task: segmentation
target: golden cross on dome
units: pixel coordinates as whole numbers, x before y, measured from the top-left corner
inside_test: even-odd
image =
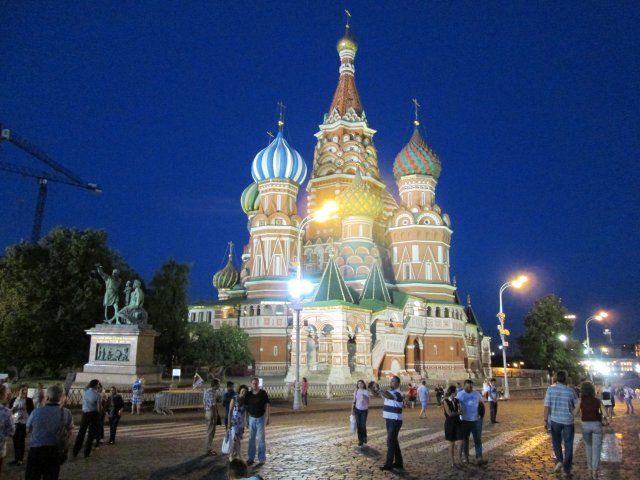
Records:
[[[412,102],[414,105],[414,112],[415,116],[414,123],[415,126],[418,126],[420,123],[418,119],[418,111],[420,107],[420,104],[419,104],[417,99],[413,97]]]
[[[282,101],[279,101],[277,104],[280,110],[279,117],[278,125],[280,133],[282,131],[284,124],[284,111],[286,107]]]
[[[349,29],[349,25],[351,16],[351,12],[350,14],[349,10],[345,9],[346,19],[346,27],[347,31]]]
[[[268,131],[266,132],[269,138],[268,143],[269,145],[274,138],[274,134],[270,131]]]

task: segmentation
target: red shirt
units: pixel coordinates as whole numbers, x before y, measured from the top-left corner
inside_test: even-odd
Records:
[[[581,421],[602,421],[602,417],[599,399],[591,397],[582,397],[581,400],[580,411],[581,409]]]

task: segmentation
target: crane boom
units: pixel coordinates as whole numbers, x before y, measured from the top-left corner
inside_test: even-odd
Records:
[[[39,187],[31,239],[33,243],[37,242],[40,236],[48,187],[48,181],[57,182],[93,191],[97,193],[103,192],[97,184],[86,182],[77,175],[52,159],[45,153],[17,134],[0,123],[0,141],[4,140],[8,141],[54,170],[54,173],[44,172],[36,172],[23,167],[0,161],[0,170],[6,171],[37,179]]]

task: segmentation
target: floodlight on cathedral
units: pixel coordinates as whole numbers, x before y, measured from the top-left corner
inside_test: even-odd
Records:
[[[228,262],[224,268],[214,274],[213,279],[213,286],[220,291],[231,289],[240,281],[240,273],[234,268],[232,260],[233,250],[233,243],[229,242],[229,249]]]
[[[258,182],[270,179],[282,179],[292,181],[300,185],[304,182],[307,174],[307,167],[300,154],[287,143],[283,136],[282,131],[279,131],[273,141],[264,149],[259,152],[254,158],[251,171],[254,181]]]
[[[362,179],[359,168],[357,168],[352,184],[339,195],[336,200],[338,204],[338,215],[343,218],[350,216],[363,216],[375,219],[379,218],[382,213],[383,205],[378,194],[371,189]]]
[[[398,154],[394,162],[393,169],[394,175],[396,179],[404,176],[413,175],[428,175],[433,176],[437,181],[441,172],[441,164],[438,157],[425,142],[418,129],[418,123],[416,120],[414,132],[409,142]]]

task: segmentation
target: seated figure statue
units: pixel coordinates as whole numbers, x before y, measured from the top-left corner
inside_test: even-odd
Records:
[[[143,308],[144,300],[144,293],[142,289],[140,280],[135,280],[133,283],[133,289],[130,295],[129,304],[120,310],[117,314],[114,323],[118,324],[133,325],[143,325],[147,323],[148,317],[146,310]]]

